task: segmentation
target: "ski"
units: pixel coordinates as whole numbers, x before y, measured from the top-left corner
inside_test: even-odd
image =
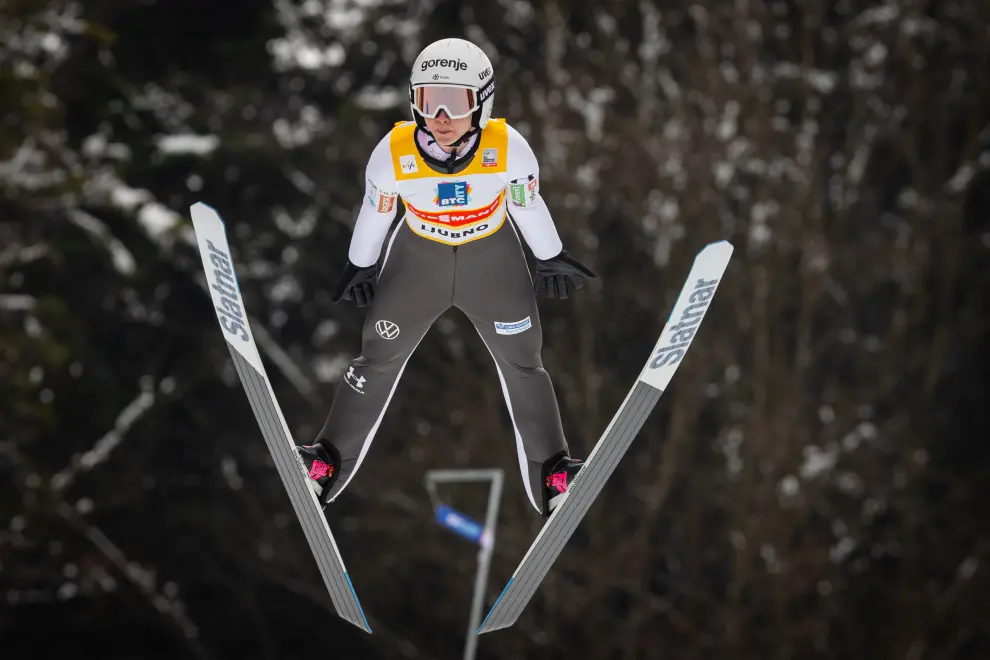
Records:
[[[725,241],[719,241],[707,245],[697,254],[695,260],[656,345],[639,376],[558,505],[548,519],[476,632],[480,634],[512,626],[528,603],[552,565],[630,446],[671,380],[694,338],[732,255],[733,246]]]
[[[251,331],[234,267],[223,221],[215,209],[202,202],[191,205],[191,214],[198,245],[215,311],[239,378],[281,479],[317,564],[336,611],[341,618],[370,633],[372,633],[319,502],[307,483],[308,475],[276,399]]]

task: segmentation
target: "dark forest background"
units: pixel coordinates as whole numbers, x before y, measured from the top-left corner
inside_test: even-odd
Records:
[[[404,85],[417,51],[438,37],[462,36],[482,45],[497,67],[496,109],[529,139],[542,164],[542,190],[567,247],[602,275],[572,300],[542,302],[545,351],[574,455],[586,456],[640,370],[698,249],[723,238],[737,249],[704,326],[666,395],[515,627],[479,638],[478,659],[774,658],[941,660],[990,658],[990,448],[990,3],[970,0],[495,1],[278,0],[0,0],[0,655],[6,658],[212,659],[297,658],[460,658],[477,550],[434,523],[422,476],[431,468],[504,468],[507,479],[489,588],[490,604],[540,528],[521,486],[510,427],[494,366],[472,328],[456,309],[441,318],[412,358],[368,459],[328,516],[375,634],[370,636],[337,619],[231,363],[206,292],[188,215],[190,203],[206,201],[224,216],[256,337],[285,415],[298,440],[310,440],[321,426],[346,363],[358,349],[363,310],[330,302],[361,200],[365,160],[393,122],[409,118]],[[444,490],[447,501],[480,518],[486,490],[480,486]]]

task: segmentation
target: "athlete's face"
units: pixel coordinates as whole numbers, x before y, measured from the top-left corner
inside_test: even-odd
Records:
[[[440,110],[436,118],[426,118],[425,121],[428,129],[435,138],[438,144],[446,151],[450,151],[449,146],[455,142],[471,128],[471,116],[455,119],[451,119],[444,110]]]

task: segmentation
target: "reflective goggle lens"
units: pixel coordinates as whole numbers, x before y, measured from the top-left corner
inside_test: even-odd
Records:
[[[440,86],[425,86],[414,89],[414,104],[418,111],[425,117],[434,118],[442,108],[452,120],[468,116],[477,108],[477,98],[474,90],[462,87]]]

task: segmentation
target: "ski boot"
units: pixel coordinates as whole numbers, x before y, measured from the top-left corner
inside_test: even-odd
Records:
[[[312,445],[303,445],[296,448],[309,475],[308,484],[324,509],[329,502],[331,492],[339,472],[339,459],[334,449],[330,449],[318,442]]]
[[[552,457],[545,462],[543,467],[544,503],[544,517],[548,519],[554,508],[559,504],[568,488],[583,466],[583,462],[569,457],[563,452]]]

